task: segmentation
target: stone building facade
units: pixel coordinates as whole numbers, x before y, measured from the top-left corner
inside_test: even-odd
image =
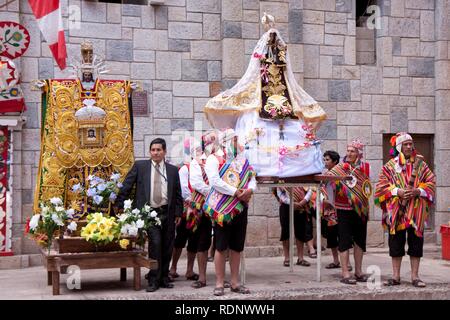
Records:
[[[437,201],[432,225],[427,235],[429,240],[439,240],[439,225],[450,220],[450,140],[446,138],[450,129],[450,0],[378,0],[376,9],[378,29],[368,29],[367,22],[357,27],[356,0],[164,0],[154,5],[115,4],[95,1],[61,0],[69,58],[79,56],[79,44],[85,40],[93,40],[95,53],[104,57],[110,71],[107,77],[114,79],[131,79],[141,81],[148,95],[148,114],[134,116],[134,142],[136,159],[146,158],[150,141],[157,136],[166,138],[170,147],[174,142],[170,134],[176,130],[198,130],[209,128],[202,114],[202,107],[210,97],[231,86],[243,75],[254,46],[263,31],[259,20],[265,11],[276,17],[277,25],[288,44],[293,69],[299,84],[324,107],[329,117],[318,132],[323,141],[322,150],[334,149],[344,154],[347,141],[358,136],[367,145],[365,158],[371,163],[374,183],[383,162],[383,134],[405,131],[417,134],[430,134],[433,142],[434,170],[437,175]],[[68,73],[58,69],[42,37],[26,0],[17,0],[0,9],[0,20],[17,21],[27,27],[31,35],[30,49],[17,61],[22,73],[22,84],[27,104],[26,123],[14,132],[13,250],[15,254],[36,253],[36,245],[23,235],[25,221],[31,212],[40,148],[40,92],[31,90],[31,80],[68,77]],[[277,203],[266,189],[260,189],[253,198],[249,212],[247,252],[250,256],[278,255],[280,230]],[[371,203],[368,241],[371,246],[384,246],[385,236],[380,223],[381,213]],[[0,5],[6,4],[6,0],[0,0]]]

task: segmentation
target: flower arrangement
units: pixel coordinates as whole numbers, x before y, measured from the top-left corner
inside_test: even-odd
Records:
[[[136,237],[139,245],[143,246],[145,242],[146,230],[151,226],[155,225],[160,226],[161,222],[160,218],[157,216],[157,212],[153,210],[150,206],[146,205],[140,210],[136,208],[132,210],[132,200],[128,199],[129,200],[124,201],[124,212],[118,216],[118,220],[120,225],[120,235],[130,237]],[[119,242],[122,248],[126,247],[128,244],[127,239],[123,239]]]
[[[72,192],[77,193],[81,193],[92,199],[92,205],[97,209],[94,211],[99,211],[100,208],[103,208],[109,205],[109,202],[114,202],[117,196],[118,191],[122,187],[122,183],[118,181],[121,177],[119,173],[113,173],[108,181],[94,175],[88,176],[89,186],[87,190],[82,187],[80,183],[76,184],[72,187]]]
[[[66,210],[61,199],[57,197],[53,197],[49,201],[41,203],[40,206],[41,212],[33,215],[27,222],[25,232],[31,235],[41,246],[46,247],[50,250],[54,237],[59,233],[61,235],[65,227],[70,231],[76,230],[77,226],[76,222],[72,221],[74,210],[70,209]]]
[[[97,245],[103,245],[114,241],[119,239],[120,233],[120,225],[116,221],[116,217],[105,217],[102,213],[96,212],[87,216],[87,225],[81,229],[81,235],[86,241],[94,243]]]

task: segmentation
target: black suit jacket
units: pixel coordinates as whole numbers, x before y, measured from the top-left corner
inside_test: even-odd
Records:
[[[128,173],[124,181],[116,200],[115,205],[119,208],[123,208],[124,201],[128,198],[133,187],[136,183],[136,197],[133,203],[133,207],[140,209],[146,204],[150,205],[151,174],[152,170],[151,160],[140,160],[135,162],[133,166]],[[176,216],[177,217],[182,217],[183,203],[178,168],[166,162],[167,185],[168,189],[168,213],[167,217],[170,227]]]

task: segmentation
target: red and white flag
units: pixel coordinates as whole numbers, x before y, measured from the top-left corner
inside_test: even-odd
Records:
[[[66,54],[67,56],[65,38],[63,27],[61,9],[59,0],[28,0],[31,8],[37,20],[40,29],[60,69],[62,70],[66,68]]]

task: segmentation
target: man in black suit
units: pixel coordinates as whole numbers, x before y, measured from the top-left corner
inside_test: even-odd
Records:
[[[150,270],[148,277],[148,292],[156,291],[160,287],[169,288],[173,288],[173,284],[169,282],[169,267],[174,241],[176,224],[181,217],[183,208],[183,203],[179,176],[177,167],[165,162],[166,148],[166,143],[164,139],[156,138],[150,143],[150,160],[144,160],[136,161],[124,180],[123,185],[117,197],[115,205],[119,208],[123,208],[124,200],[128,198],[133,187],[136,183],[136,197],[134,203],[139,210],[146,204],[149,204],[158,214],[162,222],[161,226],[156,226],[150,227],[148,231],[149,241],[149,257],[158,261],[158,269]]]

